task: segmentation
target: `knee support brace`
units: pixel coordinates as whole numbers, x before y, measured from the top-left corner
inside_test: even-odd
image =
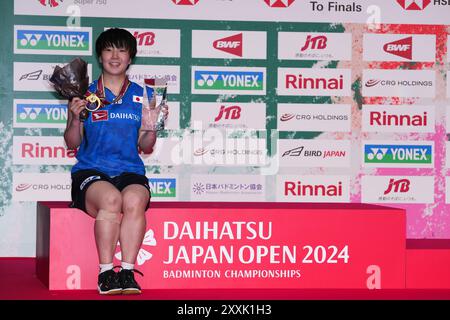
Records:
[[[96,221],[108,221],[114,223],[120,224],[121,222],[121,215],[120,213],[116,213],[110,212],[106,210],[101,209],[100,211],[99,209],[96,219]]]

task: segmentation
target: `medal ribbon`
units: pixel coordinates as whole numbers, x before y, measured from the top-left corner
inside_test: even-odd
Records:
[[[97,85],[95,94],[100,100],[102,104],[103,105],[107,105],[116,103],[118,101],[123,97],[131,83],[128,78],[129,77],[126,77],[122,85],[121,89],[119,93],[112,102],[110,102],[106,99],[104,86],[103,79],[103,73],[99,78],[97,82]],[[90,91],[87,91],[86,96],[88,96],[92,94]]]

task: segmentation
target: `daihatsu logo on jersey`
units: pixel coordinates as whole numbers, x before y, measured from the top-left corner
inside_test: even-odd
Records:
[[[80,30],[69,30],[67,27],[35,26],[16,25],[14,27],[15,35],[14,44],[15,42],[14,53],[58,54],[69,55],[75,54],[82,55],[91,55],[91,28],[80,28]]]
[[[406,10],[422,10],[424,9],[430,4],[431,0],[397,0],[397,3],[400,4],[401,7]]]
[[[270,6],[270,7],[283,8],[288,7],[296,0],[264,0],[266,4]]]
[[[241,33],[227,37],[219,39],[213,42],[213,47],[218,50],[226,52],[237,56],[242,57],[243,44],[243,40],[242,33]]]
[[[412,58],[412,36],[405,38],[391,42],[388,43],[383,46],[383,50],[387,53],[402,57],[406,59],[411,60]]]

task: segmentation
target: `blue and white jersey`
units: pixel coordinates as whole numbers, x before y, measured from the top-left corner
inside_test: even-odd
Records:
[[[89,113],[89,117],[84,122],[84,135],[76,157],[78,161],[72,168],[72,173],[84,169],[94,169],[102,172],[112,177],[119,175],[124,172],[129,172],[145,175],[145,168],[143,162],[138,153],[138,144],[139,130],[141,126],[143,88],[132,81],[123,97],[116,103],[103,106],[96,111]],[[116,97],[109,89],[105,88],[106,100],[112,102]],[[89,91],[96,92],[97,79],[89,87]]]

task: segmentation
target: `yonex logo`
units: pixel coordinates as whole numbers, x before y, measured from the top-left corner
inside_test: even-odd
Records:
[[[176,197],[176,179],[172,178],[149,178],[149,185],[151,192],[151,196],[154,197],[172,197],[170,198]]]
[[[64,124],[67,120],[67,104],[52,104],[22,103],[18,103],[16,109],[16,122],[26,124]]]
[[[383,159],[386,154],[388,150],[388,148],[370,148],[370,150],[368,154],[367,155],[367,159],[370,160],[379,160],[379,161],[383,160]]]
[[[242,90],[263,90],[263,72],[255,72],[245,71],[241,72],[237,71],[195,71],[195,88],[197,89]]]
[[[98,180],[102,178],[101,177],[97,175],[93,176],[91,176],[87,178],[81,183],[79,188],[81,192],[83,190],[86,185],[87,184],[92,181]]]
[[[69,31],[65,29],[59,30],[46,30],[36,26],[34,30],[31,26],[26,29],[18,29],[16,34],[17,50],[44,50],[48,51],[55,50],[62,51],[60,50],[69,51],[79,51],[88,53],[90,49],[90,33],[86,31]]]
[[[23,33],[24,38],[20,39],[20,45],[25,47],[26,46],[30,45],[31,46],[36,46],[40,40],[42,36],[42,34],[31,34]]]
[[[365,163],[379,163],[390,164],[398,163],[407,164],[432,164],[432,145],[364,145],[364,159]]]

